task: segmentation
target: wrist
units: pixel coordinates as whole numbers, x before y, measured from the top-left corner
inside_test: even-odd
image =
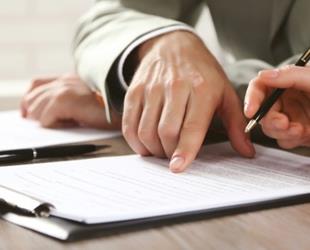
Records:
[[[180,41],[186,41],[190,40],[191,41],[195,40],[200,42],[201,44],[202,42],[198,36],[193,33],[186,30],[176,30],[178,31],[174,31],[160,35],[149,40],[140,45],[137,49],[136,52],[137,59],[140,61],[155,47],[158,45],[162,45],[170,47],[177,43],[180,43]]]

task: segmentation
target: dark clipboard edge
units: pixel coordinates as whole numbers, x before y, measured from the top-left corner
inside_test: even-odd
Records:
[[[96,224],[83,224],[54,217],[46,218],[38,218],[19,215],[6,211],[2,211],[1,218],[17,225],[56,239],[68,242],[83,240],[90,238],[101,237],[119,233],[124,233],[133,231],[137,231],[154,227],[159,227],[179,223],[216,218],[226,216],[262,210],[294,205],[308,203],[310,202],[310,193],[303,194],[256,202],[252,203],[229,206],[218,208],[194,211],[169,215],[159,216],[140,219],[108,223]]]

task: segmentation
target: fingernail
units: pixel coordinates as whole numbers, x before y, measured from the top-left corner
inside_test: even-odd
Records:
[[[279,71],[278,69],[274,69],[272,70],[264,70],[259,72],[259,76],[265,78],[275,78],[279,76]]]
[[[249,105],[246,101],[244,104],[244,113],[248,113],[247,112]]]
[[[177,172],[181,170],[183,165],[185,161],[183,157],[177,156],[175,156],[175,158],[174,156],[170,162],[170,166],[169,164],[170,169],[174,172]]]
[[[246,117],[251,118],[249,116],[253,115],[251,113],[253,112],[251,112],[253,108],[253,107],[252,103],[251,105],[247,102],[245,102],[244,105],[244,113]]]

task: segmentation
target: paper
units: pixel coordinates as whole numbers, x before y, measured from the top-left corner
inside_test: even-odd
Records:
[[[81,128],[53,129],[42,128],[37,122],[29,120],[23,119],[18,111],[9,111],[7,112],[0,112],[0,135],[1,141],[0,146],[0,150],[4,150],[25,148],[34,147],[45,146],[49,146],[59,144],[75,143],[80,142],[110,138],[115,136],[120,135],[120,132],[99,130],[95,129]]]
[[[256,146],[258,156],[254,159],[245,159],[238,156],[227,143],[208,146],[201,152],[200,156],[184,174],[172,174],[168,168],[168,161],[151,157],[143,158],[136,155],[50,163],[0,168],[0,181],[2,185],[51,203],[56,207],[52,215],[87,223],[99,223],[126,220],[215,208],[260,201],[310,192],[310,162],[308,157],[300,156],[282,151]]]

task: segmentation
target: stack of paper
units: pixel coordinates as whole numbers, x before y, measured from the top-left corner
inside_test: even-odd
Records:
[[[310,162],[308,157],[294,155],[283,151],[256,146],[257,154],[256,159],[247,159],[239,157],[231,148],[228,142],[205,147],[199,157],[185,173],[175,175],[168,170],[168,161],[151,157],[143,158],[136,155],[50,163],[0,168],[0,181],[1,185],[53,204],[55,208],[51,213],[55,216],[86,223],[102,223],[137,219],[157,216],[178,214],[212,210],[219,208],[241,205],[310,193]]]
[[[58,144],[62,144],[82,142],[96,140],[104,139],[114,137],[121,134],[120,132],[99,130],[98,129],[80,128],[54,129],[50,129],[42,128],[37,122],[29,120],[23,119],[20,115],[18,111],[10,111],[6,112],[0,112],[0,125],[1,123],[0,135],[1,141],[0,146],[0,150],[4,150],[24,148],[44,146],[49,146]]]

